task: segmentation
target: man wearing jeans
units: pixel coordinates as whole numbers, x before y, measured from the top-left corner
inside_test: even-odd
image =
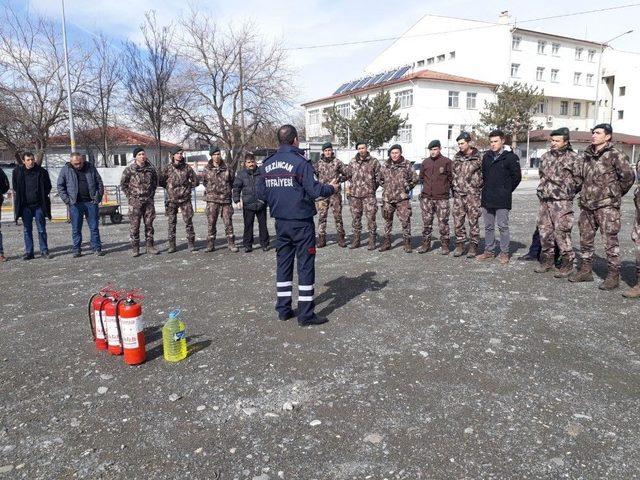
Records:
[[[86,216],[90,232],[91,247],[95,255],[103,256],[99,230],[99,207],[104,191],[103,182],[97,170],[92,164],[85,162],[81,154],[75,152],[71,154],[70,162],[63,167],[58,178],[57,186],[59,195],[65,204],[69,206],[72,226],[73,257],[81,257],[82,231],[83,221]]]
[[[484,154],[482,162],[483,185],[481,201],[485,231],[485,252],[477,257],[477,261],[484,261],[495,258],[496,239],[495,234],[495,224],[497,223],[500,235],[499,245],[500,249],[499,260],[502,265],[509,264],[509,246],[510,242],[509,227],[509,212],[512,206],[512,193],[521,181],[521,172],[518,158],[513,152],[504,150],[505,137],[503,132],[499,130],[494,130],[489,134],[490,150]]]
[[[4,255],[3,246],[3,242],[1,226],[1,210],[4,198],[4,194],[9,190],[10,186],[9,181],[6,175],[2,169],[0,169],[0,263],[5,262],[6,258]]]
[[[51,189],[51,183],[48,171],[37,164],[33,153],[24,153],[23,158],[23,164],[16,167],[12,174],[12,181],[14,193],[14,211],[15,221],[22,217],[25,248],[24,260],[30,260],[34,258],[33,230],[33,222],[35,218],[39,239],[40,252],[43,258],[50,258],[47,240],[46,223],[46,218],[51,219],[51,205],[49,197]]]

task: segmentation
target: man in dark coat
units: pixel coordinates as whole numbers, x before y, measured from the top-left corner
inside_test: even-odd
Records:
[[[267,208],[265,202],[257,198],[256,190],[256,186],[259,176],[259,172],[254,154],[248,151],[244,157],[244,164],[245,168],[239,171],[234,180],[232,192],[232,199],[237,209],[242,207],[244,224],[243,245],[246,253],[252,252],[254,237],[253,230],[255,217],[258,221],[259,233],[259,240],[263,251],[269,251],[269,233],[267,227]]]
[[[4,194],[6,194],[10,187],[9,181],[6,175],[2,169],[0,169],[0,263],[5,262],[7,258],[4,256],[3,243],[2,233],[1,226],[1,209],[4,198]]]
[[[14,213],[15,221],[22,217],[24,235],[25,249],[24,260],[30,260],[34,258],[33,230],[33,224],[34,218],[38,232],[40,252],[43,258],[50,258],[47,240],[46,223],[46,218],[51,219],[51,205],[49,197],[52,187],[49,175],[46,169],[37,164],[33,153],[24,153],[23,158],[23,164],[16,167],[12,174],[12,181],[14,193]]]
[[[490,150],[484,154],[482,163],[483,185],[481,200],[481,206],[483,210],[483,219],[485,230],[485,252],[476,257],[480,262],[495,258],[495,249],[497,245],[495,234],[495,225],[497,222],[500,235],[499,245],[500,249],[499,260],[502,265],[509,264],[509,246],[510,242],[509,225],[509,212],[512,207],[512,193],[521,181],[521,173],[519,159],[513,152],[504,149],[505,137],[503,131],[495,130],[489,134]]]

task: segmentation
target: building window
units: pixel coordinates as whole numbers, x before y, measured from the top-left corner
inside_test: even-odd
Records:
[[[424,66],[425,65],[425,61],[423,60],[421,60],[417,62],[417,66],[420,67]]]
[[[543,80],[544,72],[545,68],[543,67],[537,67],[536,74],[536,79],[537,81],[541,81]]]
[[[583,48],[579,47],[576,47],[575,50],[575,60],[579,60],[578,61],[582,60]]]
[[[558,76],[559,70],[557,69],[552,69],[551,72],[551,82],[558,82]]]
[[[594,75],[592,74],[587,74],[586,77],[586,85],[588,86],[592,86],[593,84],[593,79]]]
[[[626,88],[625,86],[621,86],[620,88],[619,86],[619,96],[625,96],[626,92]]]
[[[431,57],[427,59],[427,65],[430,65],[434,63],[434,59],[435,58]]]
[[[581,77],[581,73],[579,72],[575,72],[574,75],[574,85],[580,85]]]
[[[538,114],[545,114],[546,112],[546,103],[543,99],[543,101],[540,101],[538,105]]]
[[[580,117],[581,113],[581,102],[574,102],[573,105],[573,116],[578,117]]]
[[[619,120],[623,120],[624,118],[624,111],[622,110],[618,110],[618,118]]]
[[[336,105],[336,110],[338,114],[344,118],[350,118],[351,111],[350,104],[351,103],[344,103],[342,104]]]
[[[467,109],[472,110],[478,109],[477,108],[477,93],[473,93],[469,92],[467,94]]]
[[[453,131],[454,125],[448,125],[447,135],[447,139],[450,140],[453,138]]]
[[[560,44],[558,43],[553,43],[552,46],[552,55],[557,56],[559,55]]]
[[[459,106],[459,92],[457,91],[449,91],[448,96],[448,104],[449,108],[458,108]]]
[[[443,62],[445,59],[445,55],[443,54],[437,56],[437,62]]]
[[[455,59],[456,55],[456,52],[455,51],[451,51],[450,53],[449,51],[449,59]]]
[[[560,115],[564,115],[564,116],[568,115],[568,110],[569,102],[567,101],[561,101],[560,104]]]
[[[113,165],[116,166],[126,166],[127,164],[126,158],[126,154],[114,154],[113,157]]]
[[[511,77],[514,78],[518,78],[518,73],[520,65],[521,64],[512,63],[511,66]]]
[[[512,39],[512,49],[514,50],[518,50],[520,49],[521,37],[519,36],[513,36]]]
[[[320,113],[319,109],[309,110],[309,124],[312,125],[318,125],[320,122]]]
[[[398,129],[397,138],[397,140],[401,143],[411,143],[412,141],[412,125],[404,125]]]
[[[398,103],[401,108],[407,108],[413,106],[413,89],[408,89],[410,90],[405,90],[395,93],[395,99]]]
[[[589,50],[588,53],[588,61],[592,63],[594,62],[595,55],[596,51],[594,50]]]
[[[545,54],[546,42],[544,41],[539,40],[538,42],[537,49],[537,53],[540,54]]]

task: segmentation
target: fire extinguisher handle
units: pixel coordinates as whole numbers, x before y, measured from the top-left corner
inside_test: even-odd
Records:
[[[93,300],[100,294],[93,294],[89,300],[88,307],[88,314],[91,332],[94,343],[96,339],[96,334],[94,322],[94,317],[92,314]]]

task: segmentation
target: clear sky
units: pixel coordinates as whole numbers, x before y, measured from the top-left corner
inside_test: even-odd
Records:
[[[605,41],[630,29],[636,31],[612,43],[617,49],[640,52],[640,2],[620,0],[614,3],[591,0],[561,2],[549,0],[485,1],[471,0],[379,2],[368,0],[304,0],[299,2],[276,0],[267,1],[249,0],[65,0],[70,35],[80,36],[101,32],[117,41],[127,38],[139,38],[139,27],[146,11],[154,9],[161,23],[167,23],[185,13],[191,5],[223,23],[252,20],[265,36],[281,40],[289,47],[367,40],[399,36],[426,14],[440,15],[496,22],[500,11],[508,10],[516,20],[525,20],[562,14],[637,4],[632,7],[558,19],[539,20],[522,26],[528,28],[597,41]],[[359,77],[365,66],[391,42],[387,41],[357,45],[314,49],[290,50],[290,62],[298,74],[291,80],[298,88],[298,103],[331,94],[344,81]],[[60,0],[0,0],[57,19],[61,17]]]

